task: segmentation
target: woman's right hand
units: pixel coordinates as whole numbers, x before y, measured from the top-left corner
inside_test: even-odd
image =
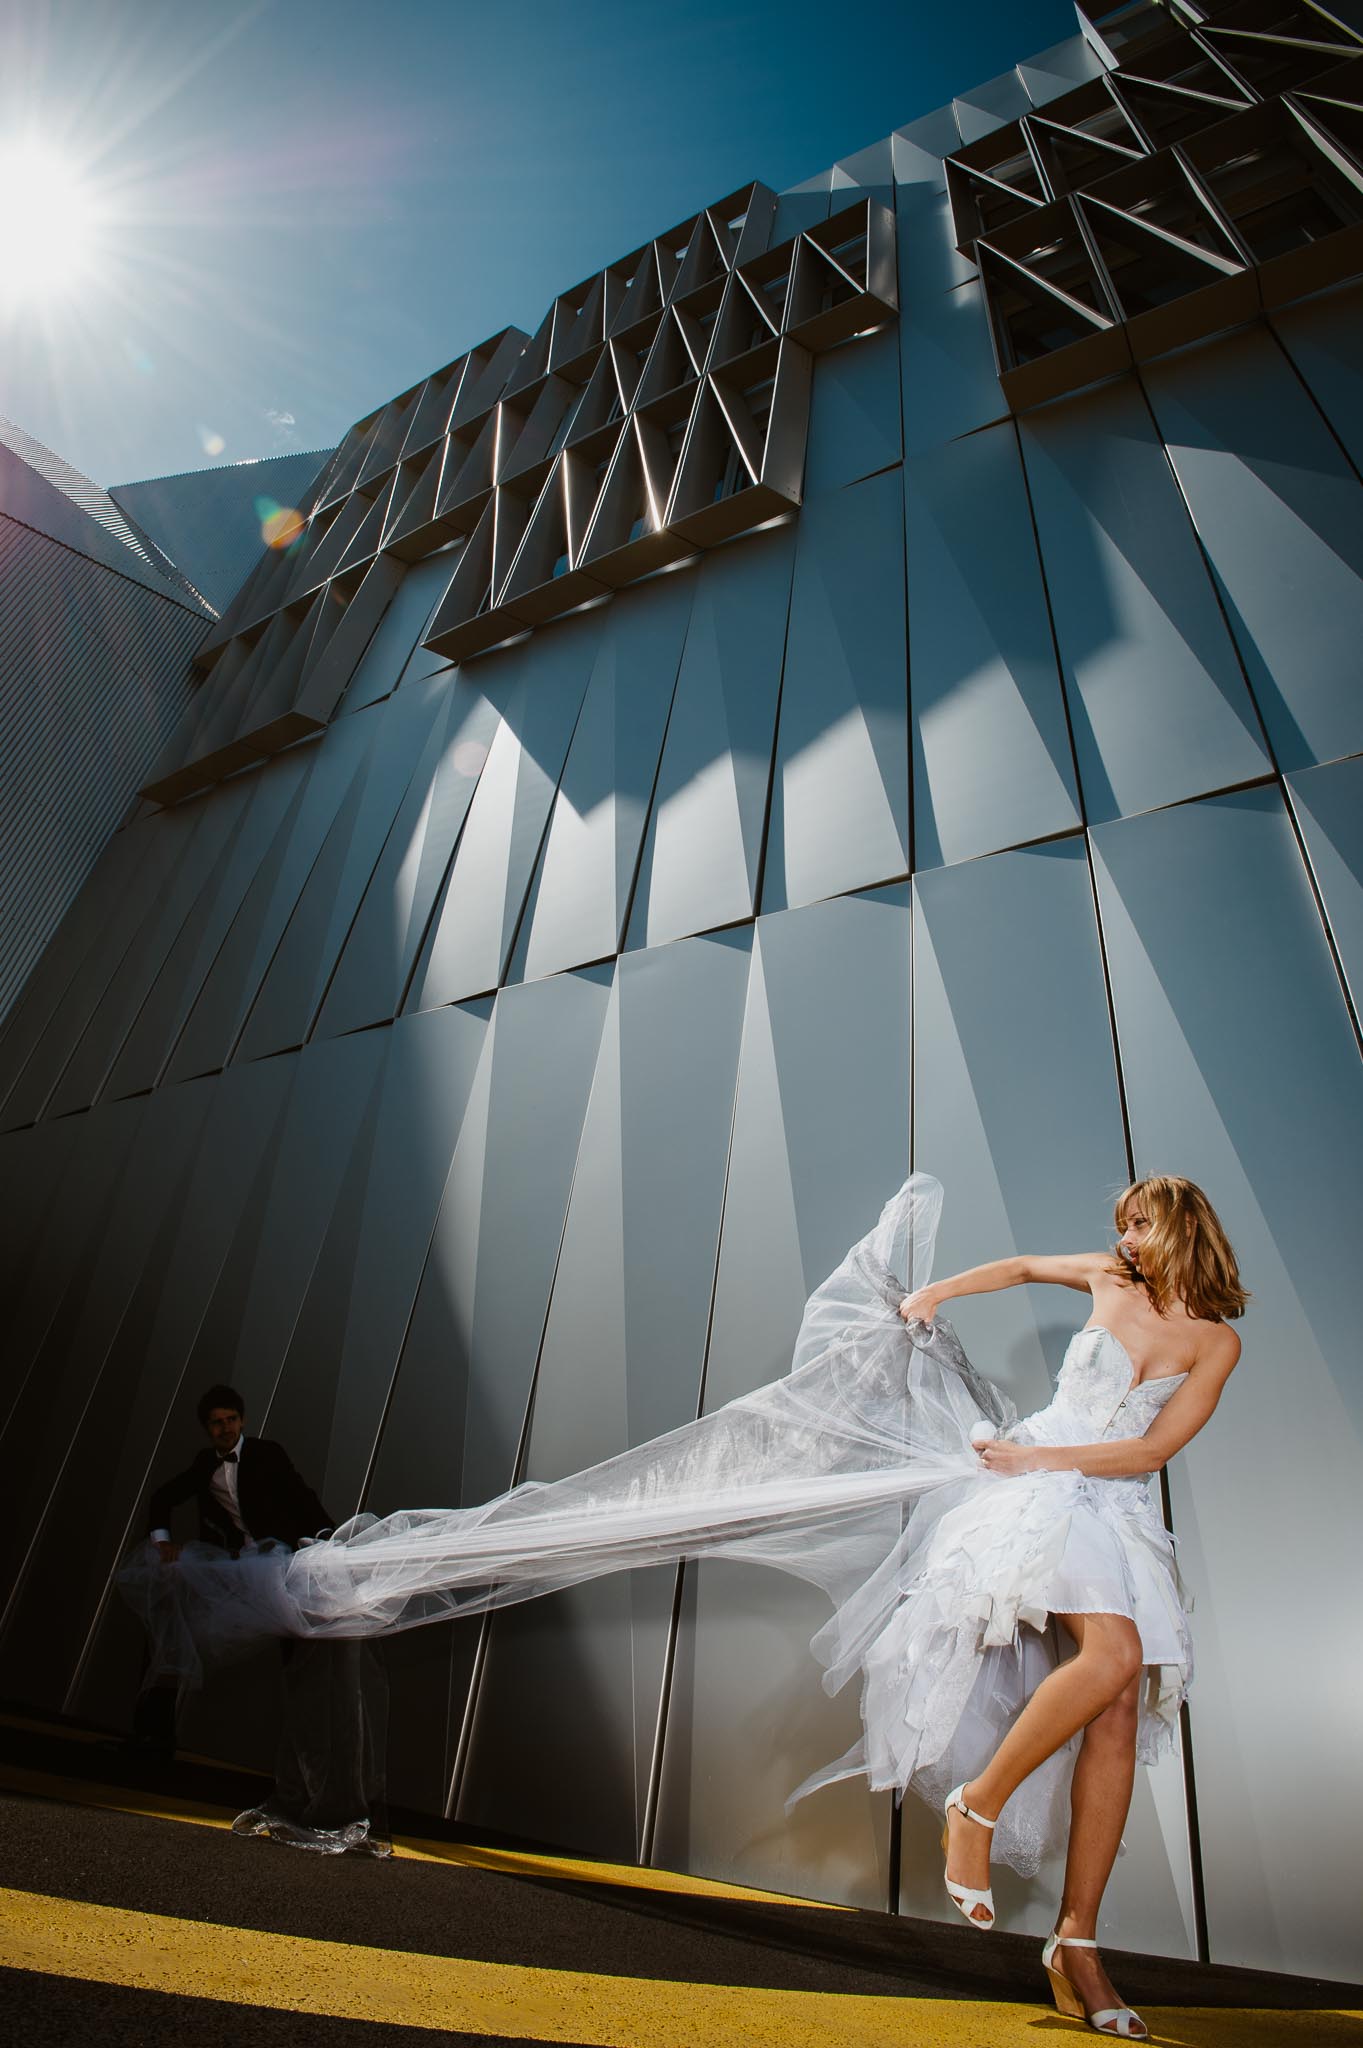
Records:
[[[930,1285],[915,1291],[904,1299],[899,1306],[899,1314],[905,1322],[918,1322],[931,1326],[944,1299],[937,1289]]]

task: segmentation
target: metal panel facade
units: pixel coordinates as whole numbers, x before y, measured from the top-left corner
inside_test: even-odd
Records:
[[[1356,651],[1363,625],[1357,285],[1292,297],[1267,260],[1269,311],[1195,346],[1130,356],[1015,418],[968,243],[957,245],[943,159],[1076,90],[1104,90],[1094,44],[1075,38],[784,195],[735,270],[698,282],[666,240],[612,275],[661,393],[631,415],[660,474],[669,461],[694,480],[719,407],[737,450],[774,344],[753,349],[750,379],[669,411],[664,369],[695,384],[708,320],[741,274],[818,320],[849,302],[829,264],[840,206],[894,202],[900,310],[840,331],[809,377],[805,447],[769,527],[713,546],[735,473],[704,475],[686,551],[616,493],[634,477],[609,420],[575,440],[618,521],[619,584],[567,585],[582,610],[554,617],[577,557],[549,550],[527,586],[536,612],[518,641],[473,654],[483,594],[516,585],[513,492],[493,475],[486,406],[537,408],[519,440],[551,473],[552,411],[588,398],[584,335],[606,287],[557,300],[531,339],[511,331],[360,426],[319,488],[316,537],[356,618],[313,735],[117,832],[16,1007],[0,1042],[0,1278],[14,1367],[0,1405],[1,1682],[9,1695],[115,1722],[125,1712],[138,1654],[110,1575],[149,1478],[193,1442],[193,1397],[218,1376],[236,1380],[338,1513],[475,1502],[520,1477],[561,1473],[714,1406],[781,1372],[807,1295],[913,1164],[946,1183],[940,1267],[1106,1242],[1111,1194],[1134,1170],[1185,1172],[1204,1182],[1241,1254],[1253,1298],[1244,1364],[1169,1482],[1200,1661],[1181,1752],[1142,1780],[1103,1931],[1123,1947],[1346,1976],[1355,1968],[1345,1659],[1356,1655],[1360,1388],[1349,1278],[1357,1232],[1363,845]],[[585,1850],[686,1866],[746,1883],[941,1915],[937,1825],[843,1783],[784,1813],[790,1787],[856,1733],[856,1702],[826,1700],[806,1648],[821,1602],[806,1587],[717,1562],[597,1585],[394,1649],[394,1792],[430,1808]],[[959,1317],[982,1367],[1026,1406],[1045,1401],[1078,1304],[1048,1289],[968,1302]],[[196,1741],[263,1759],[259,1709],[229,1684],[196,1708]],[[420,641],[448,574],[465,640],[459,667]],[[357,611],[341,545],[370,540],[390,599]],[[1003,1920],[1036,1931],[1055,1888],[999,1883]],[[1334,1760],[1316,1789],[1284,1746]],[[211,667],[189,721],[214,718]],[[76,1530],[73,1501],[93,1492],[100,1511]],[[71,675],[91,673],[99,647],[76,650]]]

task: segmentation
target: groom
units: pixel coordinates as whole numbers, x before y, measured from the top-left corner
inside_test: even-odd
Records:
[[[150,1539],[168,1563],[179,1553],[171,1538],[170,1521],[172,1509],[191,1499],[197,1502],[200,1538],[238,1555],[246,1543],[272,1538],[296,1548],[300,1540],[332,1526],[332,1519],[279,1444],[244,1434],[245,1405],[239,1392],[223,1383],[208,1388],[197,1403],[198,1420],[210,1440],[185,1469],[164,1482],[151,1495],[148,1507]]]
[[[237,1556],[247,1544],[271,1538],[296,1548],[301,1540],[332,1527],[332,1518],[279,1444],[244,1433],[245,1404],[240,1394],[227,1384],[209,1386],[197,1404],[198,1421],[210,1440],[186,1468],[155,1488],[148,1503],[149,1536],[167,1565],[180,1555],[171,1533],[172,1510],[188,1501],[197,1503],[199,1538]],[[145,1683],[133,1713],[132,1747],[166,1761],[174,1754],[177,1694],[173,1684]]]

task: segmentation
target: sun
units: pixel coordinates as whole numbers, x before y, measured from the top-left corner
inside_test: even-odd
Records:
[[[0,302],[15,307],[40,304],[71,296],[90,272],[100,214],[97,197],[76,167],[56,149],[36,137],[0,140]]]

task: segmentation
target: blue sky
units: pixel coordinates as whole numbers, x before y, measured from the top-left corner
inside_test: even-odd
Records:
[[[1070,0],[978,0],[931,8],[877,1],[675,0],[190,0],[0,0],[0,140],[27,130],[78,163],[82,183],[105,211],[89,275],[65,302],[0,304],[0,409],[104,484],[333,443],[354,418],[504,324],[533,329],[554,294],[750,179],[788,187],[1074,31]]]

